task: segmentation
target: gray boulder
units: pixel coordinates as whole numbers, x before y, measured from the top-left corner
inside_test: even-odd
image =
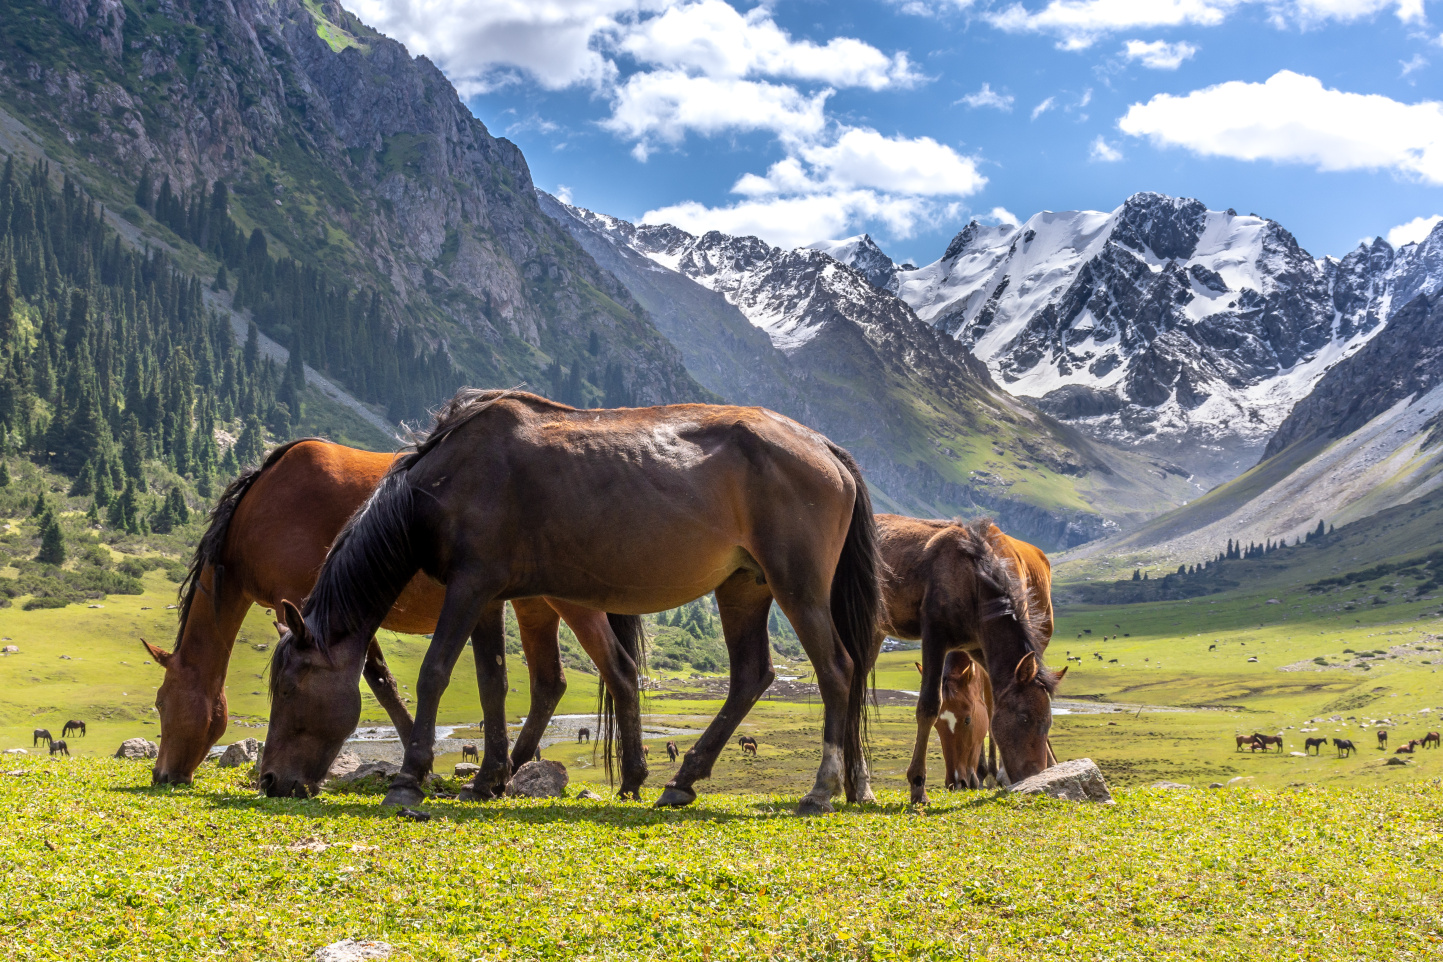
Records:
[[[348,938],[316,950],[312,957],[315,962],[358,962],[364,960],[388,959],[394,950],[388,943],[371,940],[358,940]]]
[[[1151,788],[1155,789],[1174,790],[1192,790],[1192,786],[1185,784],[1165,780],[1161,780],[1152,784]]]
[[[354,783],[373,777],[381,778],[388,781],[400,771],[400,766],[390,761],[380,760],[362,763],[348,774],[335,778],[338,783]]]
[[[353,751],[341,751],[329,768],[327,777],[333,779],[340,779],[350,775],[360,768],[364,763],[363,759]]]
[[[264,744],[253,738],[246,738],[228,746],[218,759],[217,766],[223,768],[234,768],[252,765],[258,761]]]
[[[505,790],[505,795],[535,798],[563,798],[565,788],[569,780],[565,767],[557,762],[543,759],[539,761],[531,761],[521,766],[512,777]]]
[[[1059,799],[1073,801],[1090,801],[1112,804],[1114,800],[1100,770],[1092,760],[1084,758],[1060,763],[1040,773],[1015,784],[1010,788],[1013,794],[1041,794]]]
[[[1385,764],[1392,766],[1405,766],[1409,764],[1408,760],[1399,756],[1395,755],[1388,758]]]
[[[454,771],[454,776],[458,779],[467,779],[472,778],[479,773],[480,769],[479,765],[467,762],[461,762],[456,765]]]
[[[584,788],[575,796],[580,800],[602,800],[602,796],[589,788]]]
[[[137,737],[125,740],[117,751],[114,757],[124,759],[152,759],[158,757],[158,747],[153,743],[143,738]]]

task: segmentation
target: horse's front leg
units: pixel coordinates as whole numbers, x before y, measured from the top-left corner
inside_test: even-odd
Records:
[[[922,674],[915,716],[917,726],[911,762],[907,771],[907,779],[913,804],[924,805],[928,803],[926,788],[927,755],[931,735],[940,712],[942,671],[946,653],[928,634],[924,634],[921,652],[922,662]],[[944,751],[944,762],[948,768],[947,777],[951,778],[952,758],[946,738],[941,738]]]
[[[484,610],[472,633],[473,656],[483,717],[484,753],[479,763],[480,769],[469,786],[466,798],[487,799],[497,797],[502,793],[510,774],[508,759],[508,734],[506,716],[506,697],[509,689],[504,646],[504,602],[494,602]]]
[[[411,740],[406,745],[401,771],[395,776],[383,804],[409,806],[420,804],[425,799],[421,784],[433,765],[436,718],[440,700],[467,639],[496,594],[494,588],[477,584],[463,573],[451,576],[435,632],[422,663],[417,685],[417,705]]]
[[[391,720],[403,745],[409,742],[413,726],[413,720],[403,701],[398,685],[387,664],[375,635],[369,641],[363,675],[378,702]]]
[[[517,617],[520,637],[530,679],[530,702],[524,724],[512,749],[511,768],[512,773],[535,756],[542,737],[567,687],[559,646],[559,613],[546,598],[516,599],[512,604]]]

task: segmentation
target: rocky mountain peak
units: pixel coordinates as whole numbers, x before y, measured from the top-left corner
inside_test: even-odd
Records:
[[[895,290],[898,267],[890,257],[882,251],[869,234],[863,234],[840,240],[819,241],[807,246],[811,249],[821,251],[840,263],[852,268],[860,273],[874,286],[886,290]]]

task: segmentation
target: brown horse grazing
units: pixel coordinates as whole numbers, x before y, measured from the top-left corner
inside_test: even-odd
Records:
[[[1438,731],[1429,731],[1422,740],[1422,744],[1424,748],[1436,748],[1440,747],[1440,738],[1443,738]]]
[[[1379,729],[1376,734],[1379,750],[1387,750],[1388,734],[1387,730]]]
[[[74,733],[78,732],[83,738],[86,734],[86,725],[84,721],[76,720],[70,720],[64,723],[62,734],[63,737],[69,737]]]
[[[985,671],[979,668],[964,651],[950,651],[944,660],[940,709],[935,725],[943,753],[946,787],[951,790],[981,788],[988,772],[983,755],[983,749],[990,726],[991,705],[990,690]],[[914,663],[920,674],[923,666]]]
[[[744,754],[757,755],[758,749],[758,742],[754,737],[743,735],[738,738],[738,744]]]
[[[666,744],[666,749],[668,756],[670,762],[675,763],[681,753],[679,748],[675,741],[668,741]]]
[[[1327,741],[1326,737],[1305,738],[1305,752],[1315,749],[1314,754],[1320,754],[1322,747],[1326,745]]]
[[[591,733],[589,727],[582,727],[578,729],[577,743],[589,743]]]
[[[1256,750],[1256,741],[1257,737],[1255,734],[1243,735],[1235,735],[1236,746],[1236,750],[1239,751],[1246,746]]]
[[[1284,739],[1282,735],[1267,735],[1255,733],[1253,737],[1256,743],[1265,751],[1271,746],[1276,746],[1279,753],[1284,752]]]
[[[68,757],[69,755],[67,743],[62,739],[51,740],[49,747],[49,753],[52,757],[57,754],[62,754]]]
[[[477,748],[474,744],[463,744],[461,752],[461,757],[463,762],[469,758],[479,763],[480,757]]]
[[[1356,751],[1356,747],[1352,741],[1348,739],[1333,738],[1332,742],[1335,747],[1338,757],[1343,757],[1350,755]]]
[[[53,737],[49,731],[45,729],[37,729],[33,731],[33,738],[32,747],[35,747],[42,740],[49,744],[53,742]]]
[[[396,456],[363,451],[316,439],[301,439],[274,449],[260,467],[242,474],[222,494],[194,556],[182,592],[176,649],[172,653],[147,643],[146,650],[166,671],[156,699],[163,736],[152,775],[155,783],[189,783],[196,768],[225,731],[228,718],[224,684],[234,640],[252,603],[275,609],[283,599],[309,595],[329,547],[351,514],[363,505]],[[484,798],[496,793],[508,774],[530,757],[566,687],[557,634],[563,616],[607,683],[634,687],[640,628],[638,618],[608,616],[580,606],[538,598],[513,602],[531,680],[532,708],[507,761],[504,651],[474,650],[485,715],[485,760],[472,788]],[[424,634],[434,630],[444,596],[444,588],[420,574],[406,586],[380,626],[401,632]],[[369,644],[364,676],[404,742],[409,739],[412,721],[377,644]]]
[[[882,572],[884,615],[872,644],[873,660],[885,636],[921,640],[923,674],[916,712],[917,732],[908,777],[913,804],[925,804],[926,755],[931,732],[939,716],[945,655],[960,649],[977,658],[986,669],[992,691],[991,740],[1003,758],[999,779],[1021,780],[1045,769],[1055,760],[1047,740],[1051,722],[1051,698],[1068,669],[1052,672],[1041,661],[1051,636],[1050,567],[1044,555],[1032,546],[1009,538],[987,519],[968,524],[923,520],[887,514],[877,516]]]
[[[845,451],[795,422],[763,409],[700,405],[583,411],[518,392],[465,390],[449,401],[416,451],[401,458],[336,540],[303,612],[287,601],[281,608],[289,632],[273,653],[271,735],[262,758],[260,784],[268,796],[308,794],[322,778],[360,712],[356,687],[368,639],[418,568],[446,584],[446,598],[417,686],[416,723],[386,802],[407,806],[421,804],[420,781],[431,767],[436,705],[469,634],[488,650],[501,649],[501,601],[544,595],[603,610],[640,614],[674,608],[715,589],[731,663],[731,688],[719,714],[684,759],[657,805],[687,805],[735,727],[773,679],[766,622],[774,598],[792,624],[814,667],[824,706],[823,751],[815,785],[798,806],[803,813],[831,810],[830,799],[844,787],[849,799],[870,800],[861,734],[868,654],[878,603],[874,523],[861,474]],[[623,757],[622,789],[636,792],[640,778]],[[623,745],[641,733],[623,728]]]

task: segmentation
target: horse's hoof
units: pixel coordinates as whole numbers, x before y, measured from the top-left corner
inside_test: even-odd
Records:
[[[470,802],[478,802],[494,800],[500,796],[495,789],[487,787],[478,789],[476,786],[468,784],[461,789],[457,796],[457,801]]]
[[[861,794],[857,801],[858,804],[865,805],[874,805],[878,804],[877,799],[872,790],[868,786]]]
[[[929,804],[929,799],[924,788],[920,786],[914,786],[911,790],[911,804],[922,806]]]
[[[425,799],[424,793],[413,784],[392,785],[381,805],[408,808],[413,808],[422,804]]]
[[[808,795],[802,798],[798,805],[797,810],[797,815],[814,815],[835,813],[835,809],[829,799]]]
[[[695,792],[675,786],[667,786],[661,795],[654,804],[658,808],[666,807],[677,808],[684,807],[694,802],[696,798]]]

